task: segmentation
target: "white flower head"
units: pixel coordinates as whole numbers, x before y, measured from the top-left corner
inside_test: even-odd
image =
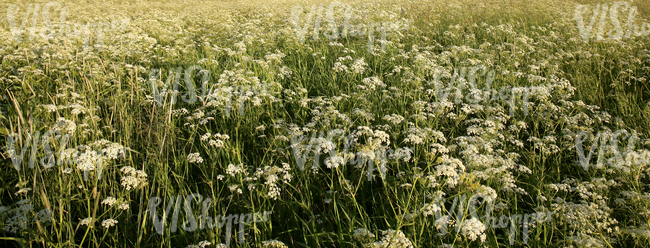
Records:
[[[485,242],[486,239],[486,235],[484,234],[485,230],[485,226],[481,221],[474,217],[470,219],[465,221],[462,226],[461,229],[461,234],[474,242],[479,236],[481,240],[481,242]]]
[[[127,203],[122,203],[118,205],[118,209],[123,210],[128,210],[129,208],[129,204]]]
[[[88,226],[91,222],[92,221],[92,217],[88,217],[88,218],[83,219],[80,221],[80,225],[84,225]]]
[[[354,229],[353,237],[356,239],[362,240],[367,239],[374,239],[375,237],[375,235],[366,229],[364,228],[359,228],[355,230]]]
[[[112,197],[108,197],[102,201],[102,204],[106,204],[107,205],[112,206],[117,202],[116,198]]]
[[[199,153],[190,153],[187,158],[189,163],[202,163],[204,161],[202,157],[201,157]]]
[[[277,248],[287,248],[289,247],[282,242],[277,240],[268,240],[262,242],[262,247]]]
[[[114,226],[114,225],[119,222],[118,221],[113,219],[109,219],[102,221],[101,225],[105,228],[109,228]]]

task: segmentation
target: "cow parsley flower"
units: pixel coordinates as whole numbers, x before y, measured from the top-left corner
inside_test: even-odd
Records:
[[[77,169],[85,171],[91,171],[95,170],[96,166],[103,166],[105,157],[103,155],[99,154],[96,151],[88,150],[87,151],[81,154],[77,159]]]
[[[221,140],[210,140],[209,143],[209,145],[213,146],[217,148],[221,148],[224,147],[224,142]]]
[[[92,221],[92,217],[88,217],[88,218],[83,219],[80,221],[80,225],[84,225],[88,226],[91,222]]]
[[[191,244],[186,247],[187,248],[206,248],[204,247],[209,246],[213,244],[206,240],[205,240],[200,242],[198,243],[200,244],[196,245]],[[217,244],[217,248],[221,248],[222,246],[223,245],[223,247],[226,247],[225,244],[219,244],[218,246]]]
[[[236,165],[230,164],[229,164],[226,170],[226,173],[231,176],[234,177],[237,175],[235,174],[243,173],[244,171],[243,164]]]
[[[369,64],[365,63],[365,58],[362,58],[355,60],[351,66],[352,72],[356,74],[360,74],[364,73],[365,70],[368,65]]]
[[[401,230],[394,230],[390,229],[382,232],[383,236],[381,241],[381,245],[380,247],[403,248],[414,248],[413,244],[412,243],[404,234]]]
[[[420,210],[423,214],[424,217],[431,216],[435,214],[435,212],[437,212],[441,211],[441,210],[440,206],[436,203],[428,203],[430,204],[425,204],[425,206]]]
[[[336,72],[346,72],[347,74],[348,70],[348,67],[344,65],[340,62],[335,62],[334,67],[331,69],[334,70]]]
[[[129,207],[128,203],[120,203],[122,204],[118,205],[118,209],[123,210],[128,210],[129,208]]]
[[[43,104],[45,105],[41,105],[45,110],[51,113],[52,112],[56,112],[57,110],[57,106],[53,104]]]
[[[202,163],[203,161],[203,157],[202,159],[199,153],[190,153],[187,158],[189,163]]]
[[[287,248],[289,247],[282,242],[277,240],[268,240],[262,242],[262,247],[277,248]]]
[[[123,173],[128,175],[122,177],[121,180],[121,185],[125,187],[126,187],[127,190],[132,190],[130,189],[136,188],[147,185],[147,175],[144,171],[138,170],[133,169],[135,168],[128,166],[126,166],[119,170]]]
[[[101,150],[101,154],[105,155],[108,158],[113,159],[117,159],[121,156],[121,157],[125,157],[125,152],[126,148],[124,146],[117,143],[111,143],[107,145],[106,146],[106,147]]]
[[[327,168],[337,168],[345,163],[345,161],[343,157],[338,156],[334,156],[325,160],[325,161]]]
[[[114,225],[119,222],[118,221],[113,219],[109,219],[102,221],[101,225],[105,228],[109,228],[114,226]]]
[[[102,201],[102,204],[106,204],[107,205],[112,206],[117,202],[116,198],[112,197],[108,197]]]
[[[359,229],[355,229],[353,235],[354,238],[359,240],[374,239],[375,237],[375,235],[366,229],[364,228],[357,228]]]
[[[481,242],[485,242],[487,236],[484,234],[485,230],[485,225],[478,219],[474,217],[470,219],[465,221],[462,226],[461,229],[461,234],[468,237],[470,240],[475,241],[479,236],[481,240]]]

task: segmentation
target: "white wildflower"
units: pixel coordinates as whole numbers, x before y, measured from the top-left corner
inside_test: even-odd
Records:
[[[84,225],[88,226],[91,223],[92,219],[93,218],[89,217],[84,219],[83,218],[80,222],[80,225]]]
[[[461,234],[468,237],[470,240],[475,241],[480,235],[481,242],[485,242],[486,238],[486,235],[484,234],[485,230],[485,226],[481,221],[474,217],[470,219],[465,221],[462,226],[461,229]]]
[[[118,223],[118,221],[113,219],[109,219],[102,221],[101,225],[105,228],[109,228],[113,226],[117,223]]]
[[[190,153],[187,158],[189,163],[201,163],[203,162],[203,158],[201,157],[199,153]]]
[[[102,204],[106,204],[107,205],[112,206],[117,202],[116,198],[112,197],[108,197],[102,201]]]

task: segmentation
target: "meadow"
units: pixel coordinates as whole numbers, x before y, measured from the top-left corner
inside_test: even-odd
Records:
[[[405,247],[650,247],[650,1],[545,0],[354,0],[342,2],[302,0],[226,0],[110,0],[4,1],[0,2],[0,230],[0,247]]]

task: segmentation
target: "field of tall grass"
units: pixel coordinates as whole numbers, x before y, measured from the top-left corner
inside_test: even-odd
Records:
[[[524,0],[356,0],[341,2],[307,1],[109,0],[5,1],[0,2],[0,157],[0,247],[502,247],[650,247],[650,24],[650,1]]]

